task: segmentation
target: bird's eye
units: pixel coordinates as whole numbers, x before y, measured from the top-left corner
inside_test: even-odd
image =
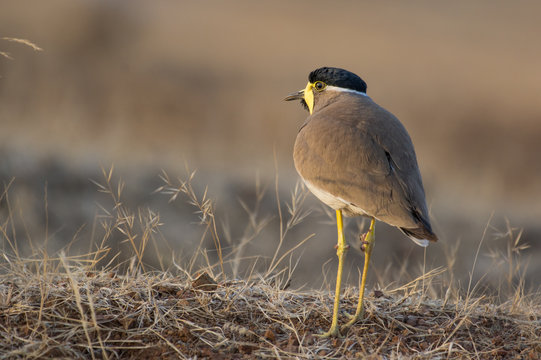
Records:
[[[317,81],[314,83],[314,87],[317,91],[321,91],[325,89],[327,85],[323,82],[319,81]]]

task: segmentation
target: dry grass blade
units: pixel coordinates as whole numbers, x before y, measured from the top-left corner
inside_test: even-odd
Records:
[[[9,52],[1,51],[0,52],[0,56],[1,56],[10,60],[13,60],[13,58]]]
[[[81,317],[81,324],[82,324],[85,336],[88,342],[88,345],[92,359],[95,359],[92,342],[89,333],[88,324],[90,324],[83,309],[82,304],[80,289],[72,274],[68,263],[64,254],[60,254],[60,259],[68,277],[73,291],[75,296],[75,301]],[[91,315],[94,325],[96,329],[98,340],[100,344],[101,349],[104,350],[103,343],[96,320],[96,318],[91,298],[91,296],[88,296],[88,302]],[[104,358],[108,358],[107,354],[108,353],[104,352]],[[40,318],[41,316],[41,310],[40,312]]]
[[[161,179],[165,181],[165,185],[155,190],[170,196],[170,202],[176,200],[179,194],[186,194],[189,203],[198,209],[197,212],[199,214],[201,223],[206,226],[205,233],[200,242],[200,248],[195,252],[198,254],[207,231],[212,237],[218,256],[222,276],[225,276],[224,264],[221,241],[218,233],[214,211],[214,204],[207,196],[208,189],[206,187],[202,196],[198,196],[192,185],[192,182],[197,171],[190,171],[189,167],[186,164],[186,171],[189,175],[187,180],[178,179],[178,184],[173,184],[165,172],[162,172]],[[191,262],[195,262],[195,255]]]
[[[2,37],[1,40],[10,41],[8,42],[13,42],[25,45],[31,48],[35,51],[43,51],[43,49],[38,46],[30,41],[25,39],[9,37]],[[3,57],[9,60],[14,60],[14,59],[9,52],[0,50],[0,57]]]
[[[37,51],[43,51],[43,49],[38,46],[30,41],[26,39],[17,38],[9,37],[2,37],[2,40],[19,43],[30,47],[34,50]]]

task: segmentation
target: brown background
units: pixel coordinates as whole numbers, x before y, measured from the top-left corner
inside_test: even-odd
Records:
[[[309,71],[324,65],[344,67],[360,75],[368,84],[368,95],[399,117],[409,131],[416,147],[434,225],[441,241],[427,250],[427,268],[449,265],[445,255],[458,259],[452,271],[464,282],[472,268],[475,252],[486,227],[487,231],[475,275],[498,279],[502,257],[489,256],[505,248],[506,219],[513,228],[524,228],[522,239],[531,246],[521,255],[530,262],[527,273],[530,285],[538,286],[541,223],[541,65],[541,5],[534,1],[448,1],[380,2],[275,1],[266,3],[247,1],[156,2],[128,1],[3,1],[0,13],[0,35],[29,39],[45,50],[39,53],[14,42],[0,41],[0,50],[9,52],[14,60],[0,58],[0,136],[1,174],[4,184],[13,177],[12,206],[20,209],[18,243],[41,244],[44,229],[44,189],[48,187],[48,229],[53,252],[65,244],[82,224],[91,224],[99,211],[95,203],[106,202],[87,178],[99,179],[100,167],[114,165],[127,184],[126,202],[134,207],[150,206],[163,215],[163,234],[173,252],[189,259],[201,232],[194,223],[193,209],[181,204],[168,205],[164,196],[153,195],[161,167],[174,177],[183,173],[185,162],[199,171],[196,181],[199,190],[208,185],[211,197],[216,200],[220,232],[234,247],[242,236],[248,217],[243,211],[238,198],[252,206],[257,175],[269,189],[261,206],[261,215],[273,217],[265,231],[246,247],[246,254],[269,256],[278,242],[277,212],[273,191],[275,171],[279,172],[281,200],[287,201],[297,179],[290,156],[296,133],[306,114],[298,105],[281,101],[290,92],[304,87]],[[319,286],[325,271],[334,272],[335,229],[312,196],[306,206],[317,209],[287,237],[289,247],[311,233],[317,234],[301,250],[295,285]],[[391,280],[405,260],[410,277],[420,272],[424,254],[397,231],[380,224],[373,268]],[[348,257],[352,283],[356,283],[360,254],[352,251]],[[349,221],[349,238],[358,236],[356,223]],[[81,235],[83,243],[90,241],[90,231]],[[460,244],[456,255],[451,256],[455,244]]]

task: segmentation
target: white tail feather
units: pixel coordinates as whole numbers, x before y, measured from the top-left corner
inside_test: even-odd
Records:
[[[429,244],[429,240],[423,239],[419,239],[409,236],[410,239],[418,245],[422,247],[427,247]]]

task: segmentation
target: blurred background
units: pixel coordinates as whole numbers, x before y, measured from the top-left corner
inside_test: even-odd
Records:
[[[188,260],[197,248],[204,229],[197,225],[198,214],[182,197],[169,204],[167,195],[152,193],[164,183],[158,176],[163,168],[171,178],[185,175],[185,165],[198,170],[192,184],[200,196],[208,185],[208,196],[215,201],[217,229],[226,250],[243,245],[243,256],[262,256],[256,267],[262,267],[277,247],[280,237],[275,181],[278,174],[278,192],[284,217],[298,178],[291,159],[295,136],[307,113],[298,105],[281,101],[288,93],[305,87],[309,71],[321,66],[343,67],[360,75],[368,84],[368,95],[395,114],[406,126],[415,144],[434,227],[441,241],[423,251],[394,229],[380,223],[370,283],[384,285],[421,274],[423,268],[450,267],[457,285],[467,283],[478,246],[482,245],[473,278],[495,288],[508,275],[521,243],[530,245],[519,253],[525,267],[512,276],[525,275],[528,286],[539,287],[541,219],[541,3],[534,1],[377,1],[275,1],[266,3],[249,1],[19,1],[3,0],[0,13],[0,37],[26,38],[44,49],[40,53],[18,43],[0,40],[0,49],[12,58],[0,57],[0,174],[5,190],[0,207],[4,228],[3,249],[10,250],[6,236],[16,241],[22,253],[30,246],[57,251],[73,240],[87,250],[95,239],[102,208],[111,209],[110,201],[89,179],[102,181],[101,168],[115,165],[115,173],[127,183],[122,202],[134,209],[151,208],[161,215],[160,245],[148,253],[147,263],[158,264],[157,257],[170,264],[172,253]],[[319,287],[335,275],[335,224],[323,206],[309,194],[303,208],[312,212],[287,234],[283,249],[291,248],[308,236],[315,234],[295,252],[293,286]],[[356,285],[363,254],[353,250],[348,253],[348,282]],[[354,248],[364,220],[354,219],[347,222],[348,236]],[[255,213],[265,226],[251,238],[250,221]],[[204,238],[203,244],[214,257],[212,238]],[[522,229],[519,245],[514,243]]]

